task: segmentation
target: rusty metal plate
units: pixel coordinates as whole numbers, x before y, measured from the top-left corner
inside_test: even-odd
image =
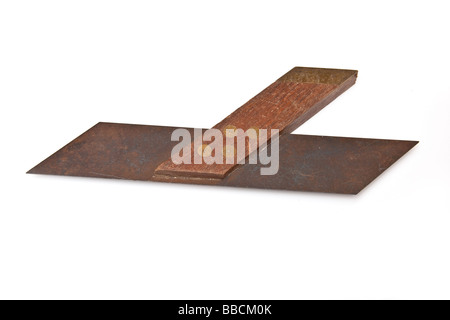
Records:
[[[356,194],[382,173],[407,152],[416,145],[417,141],[366,139],[287,134],[280,139],[280,167],[278,173],[272,176],[263,176],[258,173],[262,165],[245,164],[241,165],[222,180],[213,179],[209,181],[199,180],[170,179],[169,182],[208,184],[226,186],[286,190],[324,192],[347,194]],[[171,151],[177,142],[171,141],[171,135],[175,127],[104,123],[99,123],[32,169],[28,173],[104,178],[152,181],[164,181],[164,179],[154,176],[155,168],[170,157]],[[192,134],[194,129],[187,128]]]

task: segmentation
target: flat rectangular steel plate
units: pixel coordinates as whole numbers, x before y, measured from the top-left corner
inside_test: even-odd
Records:
[[[206,184],[239,187],[352,194],[357,194],[372,181],[417,144],[417,141],[385,140],[287,134],[280,138],[280,166],[277,174],[270,176],[260,175],[261,164],[242,164],[223,179],[199,180],[186,180],[174,177],[165,179],[154,176],[155,168],[170,157],[172,148],[179,142],[171,142],[171,134],[177,127],[171,127],[108,123],[99,123],[32,169],[27,173],[104,178]],[[193,128],[185,128],[193,134]]]

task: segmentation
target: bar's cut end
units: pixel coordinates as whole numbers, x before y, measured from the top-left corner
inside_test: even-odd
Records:
[[[323,84],[340,85],[352,78],[356,79],[358,72],[357,70],[335,69],[314,68],[306,67],[295,67],[278,79],[278,81],[289,82],[310,83],[319,84]]]

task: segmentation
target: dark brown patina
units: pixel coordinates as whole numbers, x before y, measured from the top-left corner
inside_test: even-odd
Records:
[[[155,177],[154,172],[158,165],[170,156],[172,149],[177,142],[171,142],[171,135],[175,127],[169,127],[105,123],[99,123],[32,169],[28,173],[105,178],[184,183],[285,190],[325,192],[348,194],[356,194],[382,173],[415,145],[417,141],[405,141],[315,136],[290,134],[280,138],[280,167],[278,173],[272,176],[260,176],[261,164],[249,164],[241,165],[224,179],[199,180],[170,177]],[[188,128],[189,131],[193,134],[193,129]]]

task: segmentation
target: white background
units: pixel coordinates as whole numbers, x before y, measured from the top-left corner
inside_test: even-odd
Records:
[[[0,298],[24,298],[251,299],[375,298],[380,299],[450,298],[450,168],[450,127],[450,62],[448,1],[225,1],[18,1],[0,1],[0,107],[1,113]],[[209,128],[295,66],[359,69],[358,83],[295,133],[357,137],[420,140],[420,144],[357,196],[271,191],[30,175],[25,172],[99,121]]]

